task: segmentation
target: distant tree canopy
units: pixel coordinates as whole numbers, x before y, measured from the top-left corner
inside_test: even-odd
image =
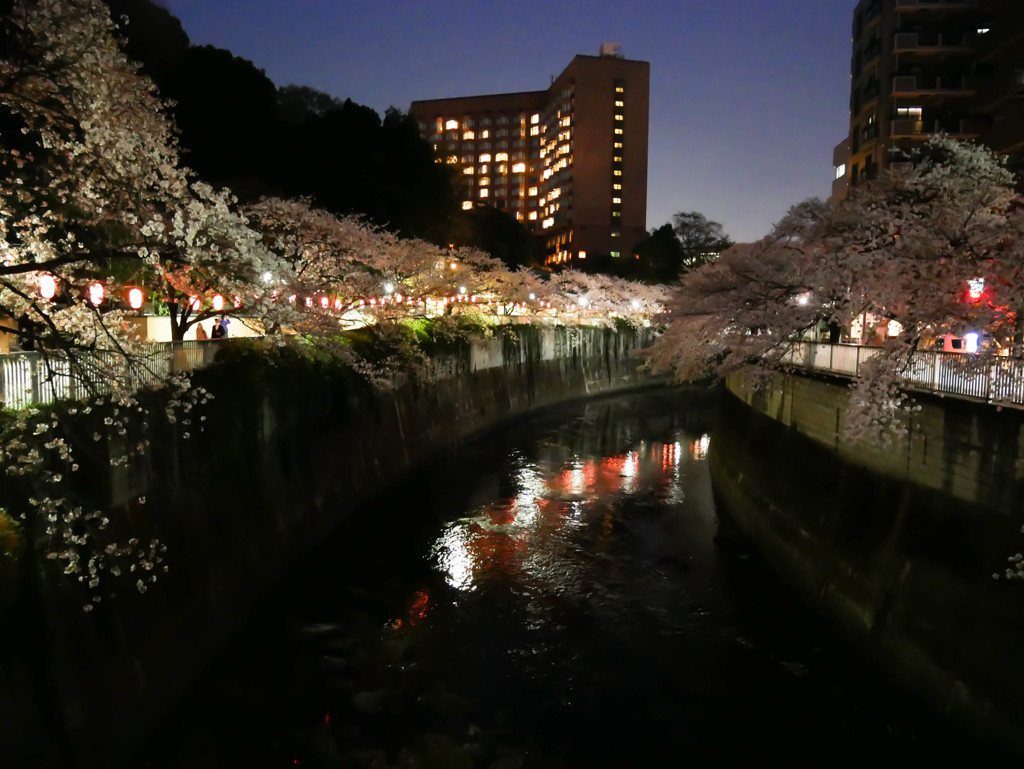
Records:
[[[372,109],[298,84],[277,88],[264,72],[249,61],[212,46],[192,46],[178,19],[150,0],[105,0],[115,20],[127,17],[125,50],[158,85],[162,97],[173,102],[172,114],[179,129],[183,161],[207,182],[230,187],[242,201],[253,201],[264,195],[308,197],[317,205],[338,215],[359,214],[400,234],[425,238],[436,243],[444,242],[456,204],[450,168],[435,163],[431,146],[419,137],[414,121],[393,107],[382,118]]]
[[[719,253],[733,245],[733,241],[725,234],[721,224],[707,219],[703,214],[696,212],[681,212],[675,214],[672,221],[650,231],[648,235],[635,245],[632,251],[633,258],[622,258],[607,262],[607,271],[631,279],[663,284],[675,282],[684,274],[715,259]]]
[[[458,211],[453,218],[448,241],[455,247],[474,247],[482,250],[511,268],[534,265],[537,258],[536,238],[516,218],[491,206],[478,205],[469,210]]]

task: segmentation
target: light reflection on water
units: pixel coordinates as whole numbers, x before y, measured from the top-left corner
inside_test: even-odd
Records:
[[[565,407],[462,448],[414,477],[405,495],[394,491],[359,514],[286,582],[181,711],[146,766],[463,767],[470,769],[555,769],[577,767],[719,766],[775,758],[825,764],[833,755],[866,765],[881,756],[922,762],[952,756],[944,728],[917,715],[848,653],[745,551],[720,547],[708,463],[714,444],[706,429],[710,416],[672,390]]]
[[[519,453],[509,470],[516,493],[510,497],[490,501],[444,527],[431,550],[431,556],[450,587],[469,592],[479,589],[482,582],[495,579],[532,586],[542,585],[556,594],[580,592],[582,578],[573,555],[589,539],[599,541],[610,536],[616,509],[625,501],[642,492],[666,505],[680,505],[684,499],[684,465],[706,461],[710,437],[706,433],[694,439],[679,431],[670,442],[641,441],[638,449],[604,457],[575,456],[568,460],[532,461]]]

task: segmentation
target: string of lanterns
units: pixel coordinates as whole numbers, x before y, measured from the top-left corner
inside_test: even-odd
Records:
[[[391,284],[386,284],[384,297],[354,300],[350,304],[349,309],[364,309],[368,304],[371,308],[388,304],[426,305],[429,300],[395,293]],[[304,297],[304,303],[307,308],[313,308],[318,303],[321,310],[342,312],[346,302],[338,295],[332,300],[328,295],[321,295],[317,302],[312,295]],[[458,294],[432,300],[443,306],[455,303],[483,303],[477,295],[468,295],[465,287],[460,286]],[[42,298],[50,302],[57,294],[57,282],[54,275],[47,273],[41,276],[39,282],[39,293]],[[98,307],[106,300],[106,288],[102,282],[96,281],[87,286],[87,295],[91,305]],[[126,296],[130,307],[135,310],[141,310],[145,298],[143,290],[138,287],[128,287]],[[526,310],[527,302],[504,302],[500,300],[487,300],[487,306],[510,306],[515,310]],[[209,299],[214,312],[223,312],[226,302],[224,295],[217,293]],[[203,301],[202,297],[194,295],[189,298],[189,305],[193,311],[200,311]],[[529,300],[536,303],[540,309],[553,307],[551,301],[537,300],[535,294],[530,294]],[[579,310],[585,309],[589,304],[585,296],[579,299]],[[241,308],[241,298],[235,295],[233,304],[235,309]],[[298,297],[295,293],[287,297],[290,303],[295,303]],[[630,304],[634,310],[639,308],[640,303],[634,299]],[[577,303],[567,306],[570,311],[577,311]],[[277,297],[278,291],[274,290],[273,297]]]

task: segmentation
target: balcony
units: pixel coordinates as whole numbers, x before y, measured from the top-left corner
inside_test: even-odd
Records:
[[[917,11],[958,10],[965,10],[975,8],[978,6],[977,0],[896,0],[895,5],[896,12],[901,13],[905,13]]]
[[[1024,26],[1017,20],[1010,18],[993,20],[991,30],[978,36],[977,47],[979,59],[985,60],[1003,55],[1018,48],[1024,41]]]
[[[971,96],[974,92],[964,75],[899,75],[892,78],[892,95],[917,96]]]
[[[978,86],[977,103],[979,110],[986,112],[993,111],[1000,105],[1012,100],[1024,98],[1024,82],[1022,82],[1020,73],[1015,69],[1003,69],[999,71],[989,73],[983,78],[979,78]]]
[[[966,53],[971,52],[976,36],[972,33],[901,32],[897,32],[894,38],[894,53],[906,53],[930,54],[941,53]]]
[[[892,119],[890,126],[890,139],[925,139],[933,135],[941,133],[957,139],[977,138],[986,128],[986,123],[983,119],[973,118],[953,118],[918,120],[902,118]]]
[[[1016,114],[997,116],[992,126],[982,134],[983,141],[990,147],[997,151],[1006,153],[1013,152],[1018,152],[1024,149],[1024,115]]]

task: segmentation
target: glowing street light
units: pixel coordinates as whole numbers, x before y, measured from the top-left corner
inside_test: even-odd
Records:
[[[384,284],[384,290],[386,294],[390,294],[394,291],[394,287],[392,283],[389,282]]]

